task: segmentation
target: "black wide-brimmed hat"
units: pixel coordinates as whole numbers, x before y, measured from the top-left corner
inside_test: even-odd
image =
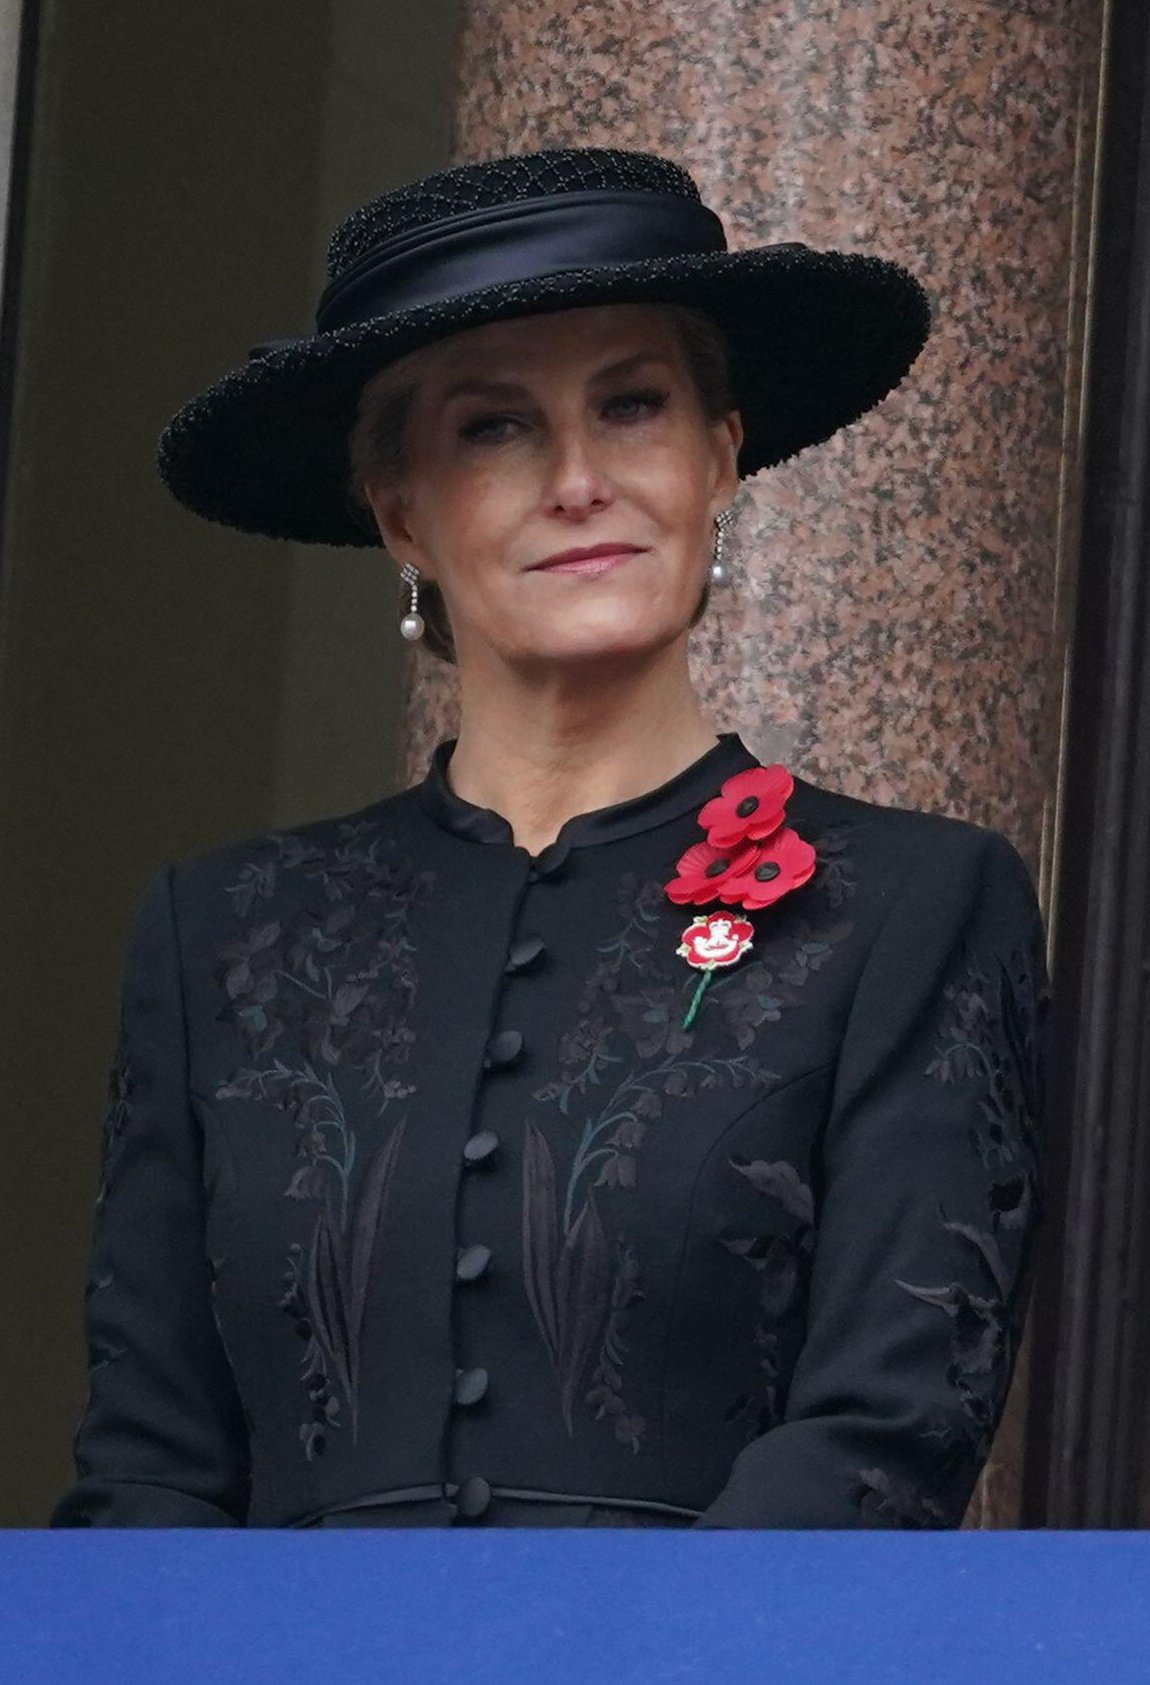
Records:
[[[454,166],[379,196],[350,215],[333,233],[328,252],[329,283],[320,298],[314,335],[267,343],[179,411],[160,437],[158,463],[162,478],[181,503],[209,519],[274,537],[338,545],[378,544],[350,499],[348,441],[362,387],[373,374],[410,351],[470,327],[505,318],[613,302],[678,302],[706,310],[726,333],[744,436],[737,462],[740,478],[776,465],[861,417],[899,384],[927,339],[931,317],[924,288],[903,266],[875,255],[816,250],[795,241],[729,252],[723,227],[686,170],[657,154],[602,148],[544,150]]]

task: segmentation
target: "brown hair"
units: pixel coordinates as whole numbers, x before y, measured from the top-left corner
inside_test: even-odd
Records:
[[[417,391],[419,350],[374,375],[363,388],[349,439],[351,504],[375,526],[364,488],[370,480],[393,483],[403,471],[405,433]],[[726,335],[709,314],[690,306],[672,302],[666,306],[672,313],[686,362],[706,420],[712,424],[736,407]],[[420,586],[419,609],[425,624],[423,642],[432,653],[449,663],[456,662],[454,642],[442,592],[435,581],[425,581]],[[693,627],[701,620],[710,599],[709,576],[689,625]],[[400,582],[400,614],[408,612],[410,604],[410,589]]]

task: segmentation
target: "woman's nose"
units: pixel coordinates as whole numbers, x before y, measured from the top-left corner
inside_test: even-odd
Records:
[[[587,430],[574,426],[555,432],[548,455],[548,496],[553,506],[569,510],[608,501],[610,496],[608,468],[604,458],[604,442],[593,439]]]

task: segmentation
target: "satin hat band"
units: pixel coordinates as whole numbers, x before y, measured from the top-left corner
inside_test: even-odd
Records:
[[[450,216],[381,242],[327,285],[316,310],[316,333],[334,332],[395,312],[438,302],[491,285],[532,279],[603,264],[727,251],[726,235],[719,217],[705,205],[678,194],[599,190],[527,199]],[[292,338],[268,341],[250,350],[252,358],[297,342]],[[771,250],[803,250],[800,242],[782,242]]]

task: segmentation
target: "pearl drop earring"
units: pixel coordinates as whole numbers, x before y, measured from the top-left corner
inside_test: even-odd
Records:
[[[403,637],[409,640],[416,640],[423,636],[426,624],[417,609],[419,572],[415,565],[408,563],[401,568],[401,579],[410,586],[411,592],[410,610],[400,620],[400,630]]]
[[[729,509],[720,512],[714,519],[715,531],[713,557],[710,573],[711,583],[722,586],[729,583],[729,570],[724,560],[724,544],[729,529],[734,519],[733,511]]]

